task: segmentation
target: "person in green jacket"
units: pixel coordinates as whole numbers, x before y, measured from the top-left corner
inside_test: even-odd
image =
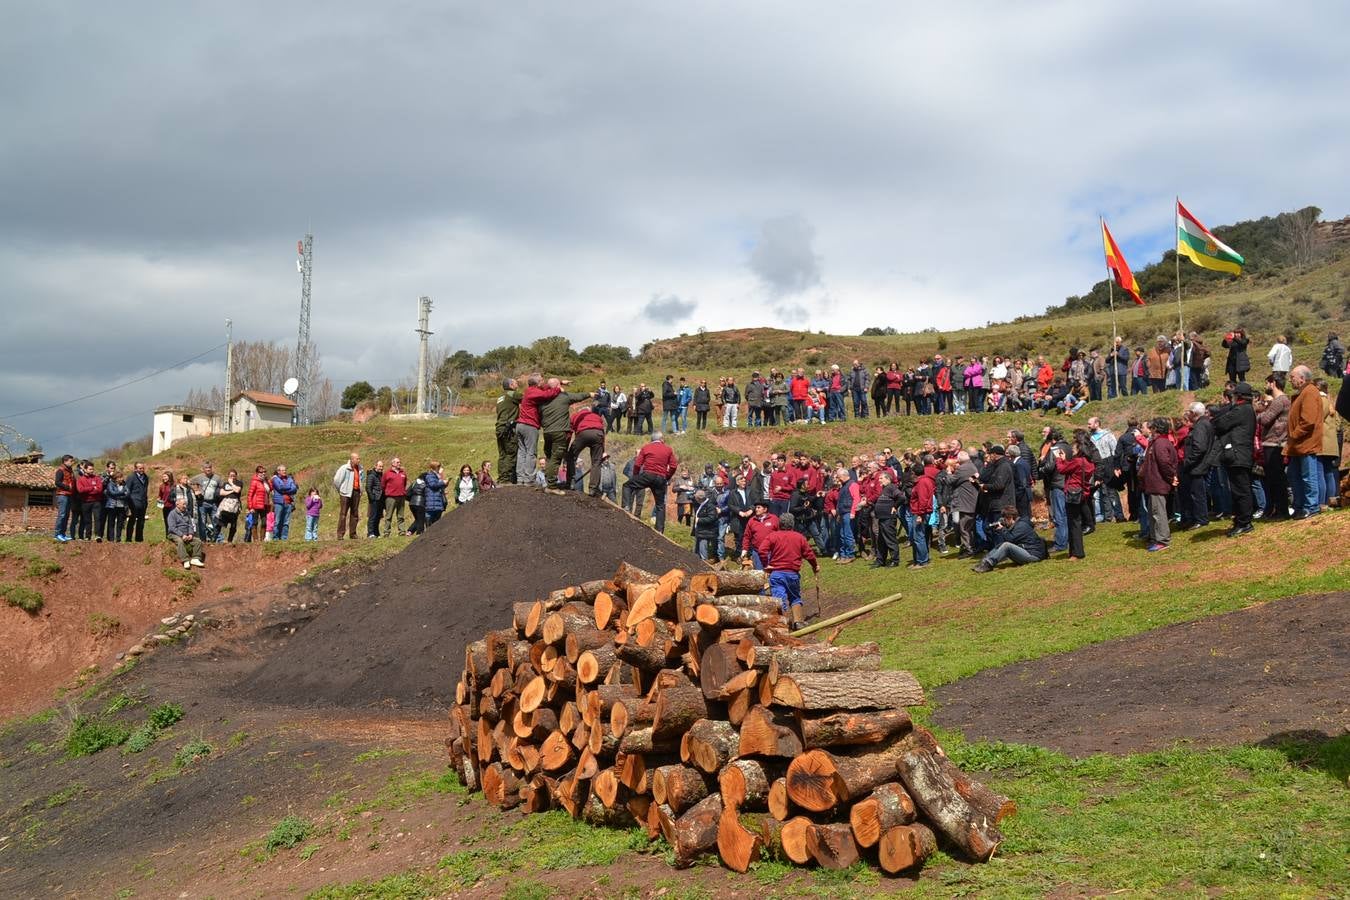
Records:
[[[498,468],[498,482],[503,483],[516,483],[516,459],[517,443],[515,428],[522,396],[515,378],[505,378],[502,383],[503,392],[496,402],[496,417],[495,434],[499,453]]]
[[[581,401],[593,399],[594,394],[589,392],[569,392],[564,390],[551,399],[542,404],[540,411],[541,430],[544,443],[544,455],[547,459],[546,482],[549,487],[558,488],[558,471],[566,455],[570,439],[571,406]],[[548,383],[550,388],[566,387],[569,383],[552,377]]]

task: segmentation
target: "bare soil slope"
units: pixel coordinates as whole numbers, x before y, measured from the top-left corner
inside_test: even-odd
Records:
[[[1184,740],[1203,747],[1253,743],[1288,733],[1314,731],[1337,737],[1350,724],[1350,592],[1273,601],[1216,617],[1171,626],[1061,654],[986,671],[938,689],[936,723],[963,731],[967,738],[1041,745],[1078,757],[1100,752],[1123,753],[1157,750]]]

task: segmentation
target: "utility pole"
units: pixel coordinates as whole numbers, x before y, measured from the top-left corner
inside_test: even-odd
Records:
[[[417,412],[422,413],[426,412],[429,355],[428,338],[433,333],[429,329],[429,317],[433,305],[431,299],[423,295],[419,300],[419,314],[418,327],[416,331],[420,336],[420,344],[418,370],[417,399]]]
[[[311,390],[309,364],[311,354],[310,331],[312,256],[313,233],[306,233],[303,239],[298,242],[298,266],[302,279],[302,292],[296,356],[295,377],[300,385],[294,399],[296,403],[295,424],[304,426],[310,422],[309,398]]]
[[[226,319],[226,328],[227,350],[225,374],[225,388],[224,407],[223,432],[228,434],[232,432],[231,405],[233,389],[232,330],[232,319]]]

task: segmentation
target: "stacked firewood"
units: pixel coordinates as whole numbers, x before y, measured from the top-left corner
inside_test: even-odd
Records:
[[[595,825],[645,828],[650,837],[665,836],[680,867],[715,849],[726,866],[741,872],[762,855],[842,869],[862,858],[876,860],[886,872],[898,873],[921,865],[941,841],[954,852],[974,860],[988,860],[1003,840],[996,825],[1015,808],[1010,801],[969,778],[951,763],[928,731],[912,723],[905,707],[923,703],[923,690],[909,672],[883,671],[876,643],[838,647],[793,637],[775,599],[760,595],[767,582],[763,571],[653,574],[625,562],[611,579],[564,588],[542,599],[514,604],[514,624],[470,644],[451,717],[450,758],[464,783],[499,807],[539,812],[556,807]]]

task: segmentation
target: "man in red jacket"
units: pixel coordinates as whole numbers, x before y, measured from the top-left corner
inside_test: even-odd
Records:
[[[401,464],[401,458],[393,457],[390,469],[383,474],[382,479],[385,524],[384,533],[387,537],[393,530],[396,518],[398,534],[405,535],[404,517],[408,483],[407,474]]]
[[[600,497],[599,485],[602,456],[604,452],[606,428],[605,420],[589,406],[583,406],[572,415],[570,425],[572,439],[567,451],[566,464],[569,482],[576,483],[577,460],[583,450],[589,450],[590,458],[589,483],[588,490],[591,496]],[[569,486],[560,484],[560,488]]]
[[[769,576],[770,594],[779,599],[784,613],[790,620],[790,629],[794,631],[802,626],[800,569],[804,560],[809,562],[814,572],[819,575],[819,565],[816,557],[806,538],[794,529],[795,522],[791,513],[781,516],[778,529],[768,533],[765,543]]]
[[[764,569],[764,562],[767,557],[767,537],[778,528],[780,521],[779,517],[770,512],[767,500],[761,499],[754,502],[754,516],[747,521],[743,532],[741,546],[741,557],[743,561],[749,559],[755,569]]]
[[[913,525],[910,537],[913,551],[913,561],[908,568],[917,569],[927,567],[930,563],[928,547],[929,537],[929,522],[932,512],[936,486],[933,470],[924,467],[923,463],[915,463],[911,470],[915,477],[915,481],[910,493],[910,509]]]
[[[54,537],[56,541],[64,543],[72,540],[69,530],[74,505],[79,502],[76,496],[77,478],[73,466],[75,461],[73,456],[67,454],[62,457],[60,466],[55,471],[54,484],[57,513]]]
[[[769,509],[774,515],[779,517],[788,511],[791,496],[795,486],[795,479],[782,461],[774,460],[773,469],[769,477]]]
[[[677,470],[678,460],[674,452],[665,444],[662,432],[652,433],[652,440],[640,449],[632,465],[632,474],[624,486],[625,508],[632,508],[632,495],[646,489],[651,491],[654,502],[656,525],[658,532],[664,533],[668,480]]]
[[[536,452],[541,424],[541,405],[561,393],[563,385],[545,383],[541,374],[535,373],[528,376],[526,388],[522,396],[515,428],[518,443],[516,460],[517,484],[527,485],[535,483]]]

